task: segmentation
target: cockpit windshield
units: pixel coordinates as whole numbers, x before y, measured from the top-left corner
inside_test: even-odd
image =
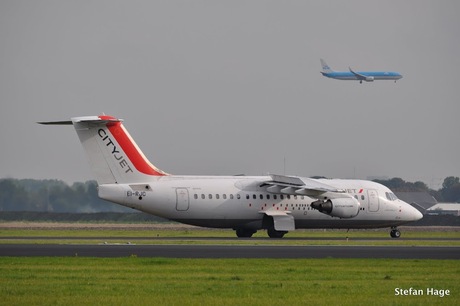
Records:
[[[398,199],[395,194],[388,192],[384,193],[386,194],[386,198],[391,201],[394,201]]]

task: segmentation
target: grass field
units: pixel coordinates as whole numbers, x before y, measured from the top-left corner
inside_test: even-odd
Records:
[[[460,246],[460,233],[459,229],[429,231],[425,230],[402,229],[402,239],[389,239],[388,230],[353,230],[349,232],[345,230],[297,230],[289,233],[282,239],[268,239],[265,231],[259,231],[250,239],[237,239],[233,230],[191,228],[183,229],[168,229],[156,228],[152,229],[132,228],[74,228],[70,229],[64,228],[0,228],[0,243],[6,244],[11,243],[31,243],[35,244],[44,243],[82,243],[86,244],[107,242],[116,243],[124,243],[129,242],[139,244],[225,244],[258,245],[265,244],[280,245],[403,245],[448,246]]]
[[[186,259],[140,258],[135,257],[111,259],[99,258],[16,258],[0,257],[0,305],[7,305],[340,305],[458,305],[460,289],[460,266],[456,260],[410,260],[314,259],[295,260],[245,259]],[[395,288],[424,290],[424,296],[395,296]],[[442,297],[426,295],[426,288],[450,290],[450,295]]]
[[[0,305],[260,305],[458,305],[460,298],[460,263],[455,260],[323,259],[192,259],[140,258],[133,256],[125,258],[102,258],[58,257],[24,258],[0,257]],[[244,244],[255,245],[278,244],[287,245],[298,244],[309,245],[313,244],[426,245],[459,245],[460,232],[456,229],[447,231],[403,230],[403,239],[386,239],[389,233],[383,230],[351,231],[297,231],[287,234],[285,239],[268,239],[264,232],[257,233],[253,239],[236,239],[232,230],[187,229],[87,228],[58,229],[54,228],[4,228],[0,229],[0,243],[78,243],[123,242],[130,241],[147,244],[170,243],[213,244]],[[423,295],[395,295],[395,288],[422,290]],[[450,295],[442,297],[427,294],[427,288],[450,291]],[[214,239],[205,241],[206,236]]]

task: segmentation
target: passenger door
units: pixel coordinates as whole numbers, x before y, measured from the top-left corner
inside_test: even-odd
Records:
[[[186,188],[176,188],[176,210],[179,211],[187,211],[189,208],[189,196],[188,189]]]
[[[377,190],[369,189],[368,192],[368,208],[369,212],[377,212],[379,209],[379,199]]]

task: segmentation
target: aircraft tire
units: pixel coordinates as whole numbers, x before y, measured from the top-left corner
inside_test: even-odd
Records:
[[[245,229],[239,228],[241,229],[236,229],[236,234],[238,238],[248,238],[252,237],[252,235],[257,231]]]
[[[390,236],[393,238],[400,238],[401,234],[399,230],[395,229],[393,229],[392,231],[391,229]]]
[[[288,232],[286,231],[278,231],[276,230],[272,227],[271,227],[267,229],[268,236],[271,238],[279,238],[277,239],[283,238],[283,236]]]

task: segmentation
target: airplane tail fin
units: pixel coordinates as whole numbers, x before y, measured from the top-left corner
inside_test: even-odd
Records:
[[[331,69],[329,65],[324,61],[326,60],[320,59],[322,68],[322,72],[325,73],[330,73],[335,71]]]
[[[98,184],[129,183],[137,183],[146,181],[146,177],[157,176],[164,176],[168,174],[157,168],[149,162],[123,125],[122,120],[109,116],[102,115],[100,116],[76,117],[71,119],[71,121],[43,122],[39,122],[40,124],[53,125],[73,125],[86,152],[91,167],[96,177]]]

